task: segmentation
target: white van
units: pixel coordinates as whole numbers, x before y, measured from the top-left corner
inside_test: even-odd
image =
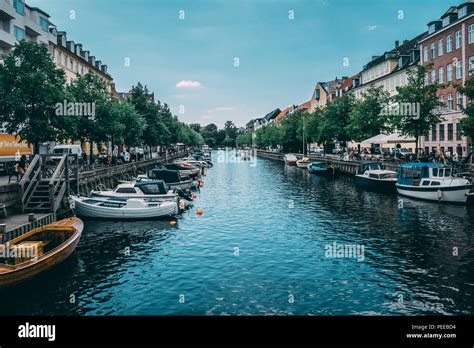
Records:
[[[73,145],[56,145],[53,150],[53,156],[50,158],[54,161],[55,160],[60,160],[64,154],[71,154],[69,155],[77,154],[81,159],[82,154],[82,150],[81,145],[71,144]]]

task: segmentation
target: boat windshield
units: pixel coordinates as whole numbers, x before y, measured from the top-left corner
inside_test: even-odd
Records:
[[[397,173],[383,173],[385,174],[380,174],[380,179],[384,179],[397,178]]]

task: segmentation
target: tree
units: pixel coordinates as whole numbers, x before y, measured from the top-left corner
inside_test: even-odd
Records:
[[[400,108],[400,106],[409,105],[412,112],[399,112],[391,117],[394,126],[404,135],[414,137],[416,142],[416,156],[418,156],[419,137],[427,132],[432,125],[436,125],[442,121],[440,114],[436,111],[440,103],[437,96],[438,85],[434,83],[427,83],[427,77],[432,69],[432,65],[418,65],[416,68],[408,72],[408,84],[402,87],[397,87],[398,95],[394,96],[394,100],[398,105],[400,110],[405,110],[408,108]]]
[[[98,143],[110,140],[108,136],[117,133],[117,127],[119,127],[118,120],[110,115],[111,107],[110,100],[110,96],[108,92],[106,83],[100,78],[94,74],[89,72],[85,75],[79,77],[66,87],[66,94],[69,102],[80,103],[87,103],[94,104],[96,113],[94,117],[85,116],[76,114],[76,115],[69,116],[75,126],[69,128],[68,137],[71,140],[80,140],[83,144],[87,139],[90,144],[90,155],[92,159],[94,142]]]
[[[351,93],[347,93],[327,105],[322,116],[319,134],[317,142],[325,144],[328,142],[337,141],[344,144],[350,139],[348,128],[350,117],[355,101],[354,97]]]
[[[39,152],[39,143],[56,140],[64,130],[64,116],[56,115],[55,104],[64,102],[64,87],[65,81],[64,72],[54,65],[46,45],[30,42],[22,41],[17,43],[9,54],[3,57],[4,61],[0,66],[0,119],[9,134],[18,134],[20,138],[34,145],[35,154]]]
[[[458,92],[465,95],[468,99],[467,106],[463,110],[467,117],[461,119],[460,124],[461,130],[463,135],[468,136],[474,139],[474,105],[472,101],[474,100],[474,77],[470,77],[465,83],[464,87],[461,86],[457,87]]]
[[[354,107],[350,113],[350,117],[348,125],[348,135],[350,139],[359,142],[382,133],[390,132],[391,130],[388,113],[384,112],[389,107],[389,94],[382,89],[382,87],[376,87],[371,85],[363,95],[363,99],[355,102]]]
[[[161,104],[156,104],[151,101],[149,97],[150,94],[146,86],[144,86],[139,82],[137,86],[133,86],[130,93],[129,102],[133,105],[135,109],[144,119],[146,123],[146,126],[143,133],[143,139],[146,145],[148,145],[150,149],[150,157],[151,155],[151,147],[167,144],[171,136],[171,133],[164,123],[162,117],[162,108]]]
[[[141,146],[143,143],[143,134],[146,127],[146,122],[143,116],[139,114],[129,102],[113,100],[111,103],[111,116],[115,118],[119,121],[120,128],[116,129],[120,132],[117,136],[117,141],[129,147]]]

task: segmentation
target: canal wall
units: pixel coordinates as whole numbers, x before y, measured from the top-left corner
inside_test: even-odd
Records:
[[[358,160],[342,160],[339,156],[335,155],[326,155],[326,156],[315,154],[305,155],[312,161],[318,161],[323,162],[330,163],[335,166],[338,171],[345,174],[352,175],[356,173],[359,166],[362,161]],[[260,150],[257,150],[257,156],[268,159],[280,161],[284,162],[283,158],[284,154],[276,152]],[[383,162],[388,170],[399,171],[399,163],[394,161],[380,160],[373,160]],[[294,153],[294,154],[298,159],[302,159],[302,154],[298,154]]]

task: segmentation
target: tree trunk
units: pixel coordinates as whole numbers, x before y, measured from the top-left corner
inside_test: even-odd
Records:
[[[415,158],[418,159],[419,157],[419,153],[418,146],[419,136],[417,132],[415,136],[416,141],[415,152]]]
[[[90,149],[89,150],[89,162],[91,165],[94,161],[93,160],[93,147],[94,143],[91,139],[89,142]]]
[[[39,142],[37,141],[35,141],[33,145],[34,149],[34,154],[36,154],[34,155],[39,154]]]

